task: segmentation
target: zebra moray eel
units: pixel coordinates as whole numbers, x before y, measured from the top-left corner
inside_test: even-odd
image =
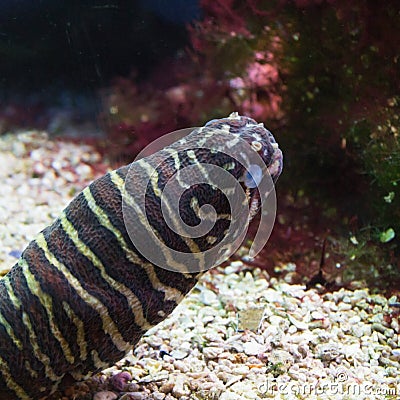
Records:
[[[193,287],[202,273],[196,272],[180,272],[154,265],[138,252],[132,242],[125,226],[122,208],[125,181],[130,170],[134,179],[148,179],[146,166],[151,161],[160,161],[147,192],[146,214],[153,228],[162,242],[182,252],[193,251],[181,237],[169,229],[160,212],[159,193],[171,177],[184,166],[192,165],[199,168],[206,163],[225,168],[247,191],[248,206],[257,212],[261,195],[256,186],[257,174],[250,180],[243,165],[227,154],[217,150],[204,148],[204,139],[211,136],[217,131],[224,131],[227,146],[232,145],[235,152],[235,140],[244,139],[260,155],[274,181],[278,178],[282,168],[282,154],[271,133],[252,119],[233,113],[227,118],[211,121],[175,144],[148,157],[108,173],[92,183],[76,196],[52,224],[41,232],[26,248],[16,264],[0,282],[0,399],[44,399],[53,393],[108,367],[125,356],[148,329],[166,318]],[[198,251],[204,251],[223,238],[230,221],[230,207],[223,194],[210,184],[197,184],[187,189],[179,204],[179,209],[189,226],[198,224],[196,205],[211,204],[219,217],[209,235],[193,239]],[[138,221],[137,232],[143,229]]]

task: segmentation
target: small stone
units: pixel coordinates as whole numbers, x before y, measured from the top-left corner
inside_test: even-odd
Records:
[[[168,371],[160,371],[160,372],[148,375],[142,378],[139,382],[142,383],[146,383],[160,381],[166,379],[168,379],[169,373],[168,375]]]
[[[392,350],[392,354],[395,358],[396,357],[400,358],[400,349],[396,348],[398,349],[394,349]]]
[[[164,393],[156,392],[154,393],[152,393],[151,398],[154,400],[164,400],[166,396]]]
[[[238,329],[239,331],[250,330],[255,331],[259,328],[263,318],[264,314],[264,309],[257,307],[248,307],[248,308],[240,312],[238,317],[239,321]]]
[[[379,359],[380,364],[384,365],[385,366],[391,366],[398,367],[398,362],[395,362],[386,357],[381,356]]]
[[[269,321],[271,325],[278,326],[284,326],[286,322],[286,319],[281,316],[277,315],[272,315],[269,317]]]
[[[237,375],[247,376],[249,372],[249,367],[245,365],[242,365],[232,369],[232,374]]]
[[[351,331],[353,335],[359,338],[366,336],[369,336],[371,333],[371,325],[369,324],[363,324],[359,323],[351,326]]]
[[[316,320],[322,319],[325,318],[325,315],[319,311],[314,311],[311,313],[311,317]]]
[[[293,317],[292,315],[288,314],[288,318],[291,323],[298,329],[303,330],[307,330],[308,328],[308,324]]]
[[[174,388],[174,383],[170,381],[161,385],[161,386],[159,390],[162,393],[166,394],[172,392],[173,386]]]
[[[347,303],[350,304],[352,302],[350,297],[347,295],[343,297],[342,301],[343,303]]]
[[[130,393],[126,393],[122,396],[121,396],[119,400],[145,400],[149,398],[148,394],[144,392],[128,392]]]
[[[332,345],[328,344],[329,345],[321,345],[319,349],[319,357],[324,361],[332,361],[337,359],[340,355],[341,354],[336,345]]]
[[[75,182],[77,179],[77,177],[75,173],[70,171],[63,171],[62,173],[62,177],[68,182]]]
[[[379,323],[373,323],[372,326],[372,330],[382,333],[385,333],[386,327]]]
[[[352,305],[350,303],[340,302],[338,305],[338,311],[348,311],[352,309]]]
[[[203,354],[206,358],[210,359],[217,358],[219,354],[221,354],[224,350],[223,348],[217,347],[206,347],[204,348],[203,349]]]
[[[361,320],[360,316],[358,315],[356,315],[354,316],[350,318],[349,318],[348,322],[351,324],[358,324]]]
[[[301,275],[299,273],[295,272],[287,272],[284,276],[284,281],[288,283],[293,283],[297,282],[301,279]]]
[[[118,397],[116,393],[109,391],[102,391],[94,394],[93,399],[94,400],[114,400]]]
[[[204,288],[201,291],[200,297],[200,301],[205,305],[207,305],[209,306],[216,303],[217,302],[219,302],[218,295],[217,297],[216,293],[208,289]]]
[[[398,320],[394,318],[391,322],[391,324],[390,325],[393,330],[398,333],[400,332],[400,325]]]
[[[156,348],[160,347],[163,343],[163,340],[159,337],[153,334],[152,335],[143,337],[145,338],[142,339],[151,346]]]
[[[309,346],[305,343],[302,343],[298,345],[297,350],[300,355],[304,358],[307,357],[310,351],[310,350]]]
[[[91,179],[93,176],[92,169],[89,165],[85,164],[80,164],[82,165],[78,165],[75,169],[76,173],[78,174],[81,179],[86,180]]]
[[[254,341],[252,341],[244,343],[244,353],[246,353],[248,355],[257,355],[263,352],[265,347],[265,346],[258,343]]]
[[[24,143],[23,142],[15,141],[17,142],[13,143],[12,147],[13,152],[16,157],[22,157],[25,155],[26,151],[26,147]]]
[[[268,288],[268,289],[264,291],[263,296],[268,303],[280,303],[282,300],[282,293],[272,288]]]
[[[395,334],[393,330],[391,329],[386,328],[384,332],[385,337],[390,338],[394,337],[394,333]]]
[[[226,381],[225,387],[227,388],[231,386],[242,379],[243,378],[239,375],[234,375],[236,376],[232,376],[227,380]]]
[[[129,392],[135,392],[139,391],[140,387],[136,382],[132,382],[130,383],[129,383],[125,389],[126,390]]]
[[[183,361],[179,360],[175,360],[175,362],[173,364],[175,368],[176,369],[184,373],[188,372],[190,369],[188,364]]]
[[[170,352],[170,356],[175,359],[178,360],[186,358],[189,355],[190,351],[189,349],[179,348],[181,349],[175,349]]]
[[[190,390],[189,389],[185,387],[185,383],[186,379],[184,375],[178,375],[176,378],[174,386],[172,390],[173,397],[174,396],[178,398],[181,398],[182,396],[186,396],[190,394]]]
[[[309,329],[312,330],[319,328],[326,328],[325,323],[326,322],[323,322],[327,320],[319,320],[315,320],[309,323]],[[329,322],[328,323],[329,325]]]
[[[34,164],[33,169],[34,174],[33,177],[43,176],[45,173],[47,169],[47,167],[40,162],[38,162]]]
[[[202,325],[207,325],[209,323],[213,322],[215,318],[213,315],[208,315],[204,316],[201,320],[201,322],[204,324]]]

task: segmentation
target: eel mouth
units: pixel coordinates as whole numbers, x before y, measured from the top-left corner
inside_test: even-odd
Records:
[[[281,173],[283,168],[283,153],[279,148],[277,142],[271,142],[270,144],[274,151],[271,158],[271,161],[268,166],[267,170],[270,175],[272,179],[274,184],[275,184]],[[249,195],[250,202],[249,203],[250,216],[250,220],[258,213],[261,202],[260,194],[258,189],[251,189],[247,188],[248,191],[253,191],[252,196]]]
[[[269,164],[267,170],[270,175],[272,179],[274,184],[275,184],[279,177],[282,171],[283,167],[283,154],[277,142],[273,141],[274,139],[272,135],[271,136],[272,140],[270,141],[270,145],[273,149],[273,153]],[[261,200],[259,191],[255,190],[251,198],[250,203],[250,219],[252,219],[257,213],[259,209]]]

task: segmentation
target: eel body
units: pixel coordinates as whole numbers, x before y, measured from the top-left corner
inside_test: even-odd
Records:
[[[251,218],[259,209],[262,196],[258,187],[260,167],[250,166],[254,170],[250,175],[244,164],[248,157],[238,145],[239,141],[245,142],[263,161],[266,173],[275,181],[282,170],[282,154],[271,133],[255,121],[235,113],[226,118],[211,121],[174,144],[148,157],[108,173],[95,181],[74,198],[55,221],[41,232],[26,248],[16,264],[0,282],[0,399],[42,399],[74,382],[83,380],[123,358],[147,330],[167,317],[182,299],[193,287],[203,272],[220,261],[220,253],[211,257],[210,265],[200,267],[176,262],[174,254],[194,255],[194,260],[201,260],[204,253],[223,241],[234,216],[232,209],[236,207],[226,200],[229,190],[235,194],[238,187],[230,187],[229,178],[226,191],[219,190],[204,166],[215,166],[227,172],[243,189]],[[191,237],[173,229],[166,223],[161,206],[161,194],[168,181],[175,178],[184,189],[176,207],[188,227],[197,226],[203,216],[199,211],[203,205],[211,205],[214,209],[215,222],[207,233]],[[148,248],[159,258],[155,261],[138,249],[134,239],[150,228],[157,240]],[[176,174],[186,167],[192,167],[203,179],[192,185]],[[129,217],[129,207],[135,208],[135,199],[144,189],[145,211],[137,210],[133,217]],[[215,138],[211,144],[207,145],[208,138]],[[143,217],[150,223],[146,228]]]

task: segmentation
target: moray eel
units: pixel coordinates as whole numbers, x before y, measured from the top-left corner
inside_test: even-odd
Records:
[[[211,121],[177,142],[147,157],[108,173],[93,182],[74,198],[55,221],[41,232],[26,248],[16,264],[0,282],[0,399],[45,399],[51,394],[114,364],[128,353],[147,330],[166,318],[196,283],[202,273],[222,260],[220,252],[209,257],[209,264],[205,265],[203,255],[226,237],[229,226],[237,216],[233,211],[237,207],[226,200],[230,192],[236,200],[238,190],[234,183],[243,188],[249,221],[259,210],[262,197],[260,182],[265,174],[270,174],[274,183],[282,171],[282,153],[270,132],[252,119],[233,113],[229,117]],[[176,206],[187,227],[197,227],[206,214],[199,210],[207,204],[214,208],[214,225],[205,233],[191,236],[175,230],[166,221],[161,211],[161,194],[170,179],[176,179],[184,190]],[[153,254],[144,254],[135,239],[150,228],[156,241],[147,248]],[[213,171],[204,166],[218,167],[229,175],[224,181],[227,187],[220,191],[213,179]],[[247,169],[244,164],[251,158],[239,145],[241,140],[265,165],[252,164]],[[178,174],[186,167],[192,167],[188,180],[198,174],[197,181],[193,185]],[[142,189],[145,210],[136,209],[137,201],[136,197]],[[181,263],[175,258],[177,253],[193,257],[193,262]],[[129,206],[136,212],[132,218],[129,213]]]

